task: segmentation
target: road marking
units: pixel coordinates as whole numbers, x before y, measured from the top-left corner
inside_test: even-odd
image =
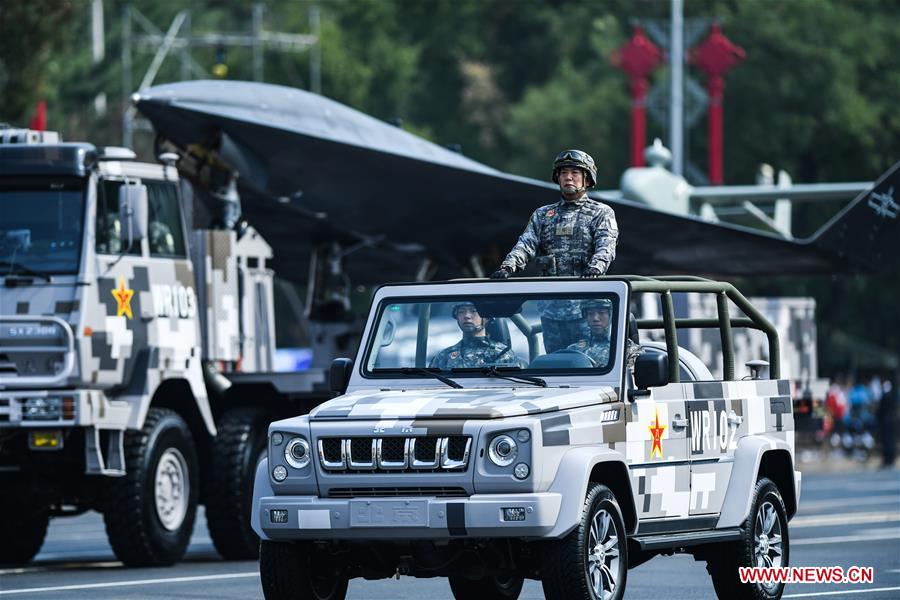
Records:
[[[893,511],[881,512],[855,513],[818,516],[796,517],[790,523],[791,528],[813,527],[827,525],[844,525],[870,523],[887,523],[900,521],[900,513]]]
[[[4,569],[0,569],[0,575],[13,574],[33,573],[38,572],[53,571],[61,569],[74,568],[82,569],[87,568],[102,568],[123,567],[122,561],[96,561],[94,562],[75,562],[43,566],[39,565]]]
[[[804,513],[808,510],[818,510],[835,507],[844,509],[867,505],[890,504],[900,504],[900,496],[892,494],[878,496],[855,498],[851,501],[845,498],[839,499],[831,499],[815,501],[801,501],[800,510]]]
[[[851,487],[845,482],[814,482],[808,483],[804,481],[802,487],[802,493],[828,491],[842,491],[848,493],[848,500],[861,492],[874,491],[893,491],[897,492],[900,488],[900,480],[893,481],[873,482],[866,484],[855,484]]]
[[[872,533],[864,535],[839,536],[803,539],[790,539],[790,546],[814,545],[838,543],[863,542],[900,539],[900,530],[887,530],[883,533]]]
[[[23,594],[56,591],[77,590],[103,588],[132,586],[149,585],[167,583],[191,582],[254,577],[259,577],[259,571],[238,573],[213,575],[180,577],[127,581],[112,582],[33,588],[27,588],[15,590],[0,590],[0,595]]]
[[[823,591],[810,593],[782,595],[783,598],[792,598],[813,597],[837,595],[871,593],[887,591],[893,591],[900,590],[900,587],[888,587],[884,588],[858,589],[851,590],[831,591]]]

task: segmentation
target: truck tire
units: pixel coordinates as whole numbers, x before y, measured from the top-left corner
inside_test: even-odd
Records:
[[[107,501],[104,508],[104,520],[109,541],[117,557],[127,566],[165,566],[174,564],[184,556],[193,530],[198,500],[198,461],[191,433],[184,420],[172,410],[161,408],[149,408],[142,430],[125,432],[126,476],[109,480]]]
[[[576,528],[562,539],[545,542],[541,563],[541,577],[545,597],[549,600],[620,600],[623,596],[626,583],[628,561],[625,526],[616,498],[607,486],[597,483],[590,483],[586,495],[581,520]]]
[[[272,419],[268,413],[256,408],[243,407],[228,411],[219,419],[207,482],[206,515],[210,534],[216,549],[226,559],[233,560],[258,559],[260,540],[250,526],[254,479],[257,465],[266,448],[267,426]]]
[[[22,565],[28,563],[39,551],[43,544],[49,522],[49,507],[35,498],[25,489],[15,487],[5,490],[0,498],[0,531],[3,531],[4,540],[0,547],[0,564]]]
[[[313,546],[308,543],[273,542],[262,540],[260,546],[260,574],[265,600],[345,600],[348,584],[348,577],[333,564],[316,564]]]
[[[785,583],[762,584],[758,583],[741,584],[739,577],[739,567],[789,567],[789,542],[786,511],[779,489],[774,482],[767,478],[760,478],[756,484],[750,514],[741,526],[742,540],[720,545],[721,549],[711,553],[707,561],[707,569],[710,574],[718,597],[751,600],[769,600],[781,598]]]
[[[455,600],[469,600],[475,598],[483,600],[516,600],[520,595],[524,581],[524,576],[511,573],[509,577],[488,576],[480,579],[470,579],[457,575],[449,575],[449,584]]]

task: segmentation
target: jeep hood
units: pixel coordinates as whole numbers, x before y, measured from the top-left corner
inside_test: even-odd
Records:
[[[371,419],[490,419],[542,413],[616,401],[618,397],[615,388],[606,386],[586,388],[532,388],[512,390],[508,389],[439,389],[353,392],[321,404],[310,413],[310,420],[330,420],[338,418],[366,420]]]

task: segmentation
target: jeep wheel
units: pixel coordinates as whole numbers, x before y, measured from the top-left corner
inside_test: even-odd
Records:
[[[127,431],[125,438],[126,476],[110,480],[104,514],[107,534],[115,555],[128,566],[164,566],[173,564],[184,557],[193,529],[198,499],[197,457],[191,434],[184,420],[172,410],[160,408],[150,408],[141,431]]]
[[[742,539],[727,545],[723,550],[712,554],[707,562],[707,569],[711,576],[717,595],[721,598],[731,598],[751,600],[768,600],[780,598],[784,587],[784,583],[740,583],[739,567],[789,567],[789,543],[787,517],[783,501],[777,486],[769,479],[762,478],[757,482],[754,492],[754,499],[749,516],[742,526]]]
[[[344,600],[347,590],[348,578],[338,563],[317,560],[317,554],[311,544],[305,543],[273,542],[263,540],[260,545],[260,574],[265,600]]]
[[[218,433],[215,439],[208,478],[208,492],[206,500],[206,514],[210,535],[217,550],[227,560],[258,559],[260,540],[250,526],[253,488],[256,470],[259,460],[265,456],[267,426],[272,419],[268,413],[255,408],[238,408],[225,413],[217,424]]]
[[[541,574],[544,593],[548,600],[617,600],[623,597],[627,575],[627,551],[625,527],[621,512],[614,495],[605,485],[593,483],[589,488],[585,499],[582,517],[578,526],[564,538],[548,542],[544,549],[541,567]]]
[[[499,577],[495,575],[490,575],[480,579],[469,579],[459,575],[449,575],[449,584],[455,600],[467,600],[475,598],[486,600],[516,600],[520,595],[524,581],[524,577],[516,573],[511,573],[507,576]]]
[[[22,565],[27,563],[39,552],[45,537],[50,519],[48,505],[37,500],[26,488],[17,486],[9,488],[4,485],[4,491],[0,499],[0,531],[4,532],[4,540],[0,547],[0,564]]]

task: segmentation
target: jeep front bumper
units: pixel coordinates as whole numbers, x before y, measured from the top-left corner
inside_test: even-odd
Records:
[[[268,538],[275,540],[304,539],[384,539],[389,540],[488,537],[540,538],[553,529],[558,519],[562,498],[558,493],[475,495],[465,498],[407,497],[344,499],[325,499],[313,496],[272,496],[259,498],[259,526]],[[504,520],[504,514],[513,512],[519,520]],[[523,510],[503,511],[510,508]]]

